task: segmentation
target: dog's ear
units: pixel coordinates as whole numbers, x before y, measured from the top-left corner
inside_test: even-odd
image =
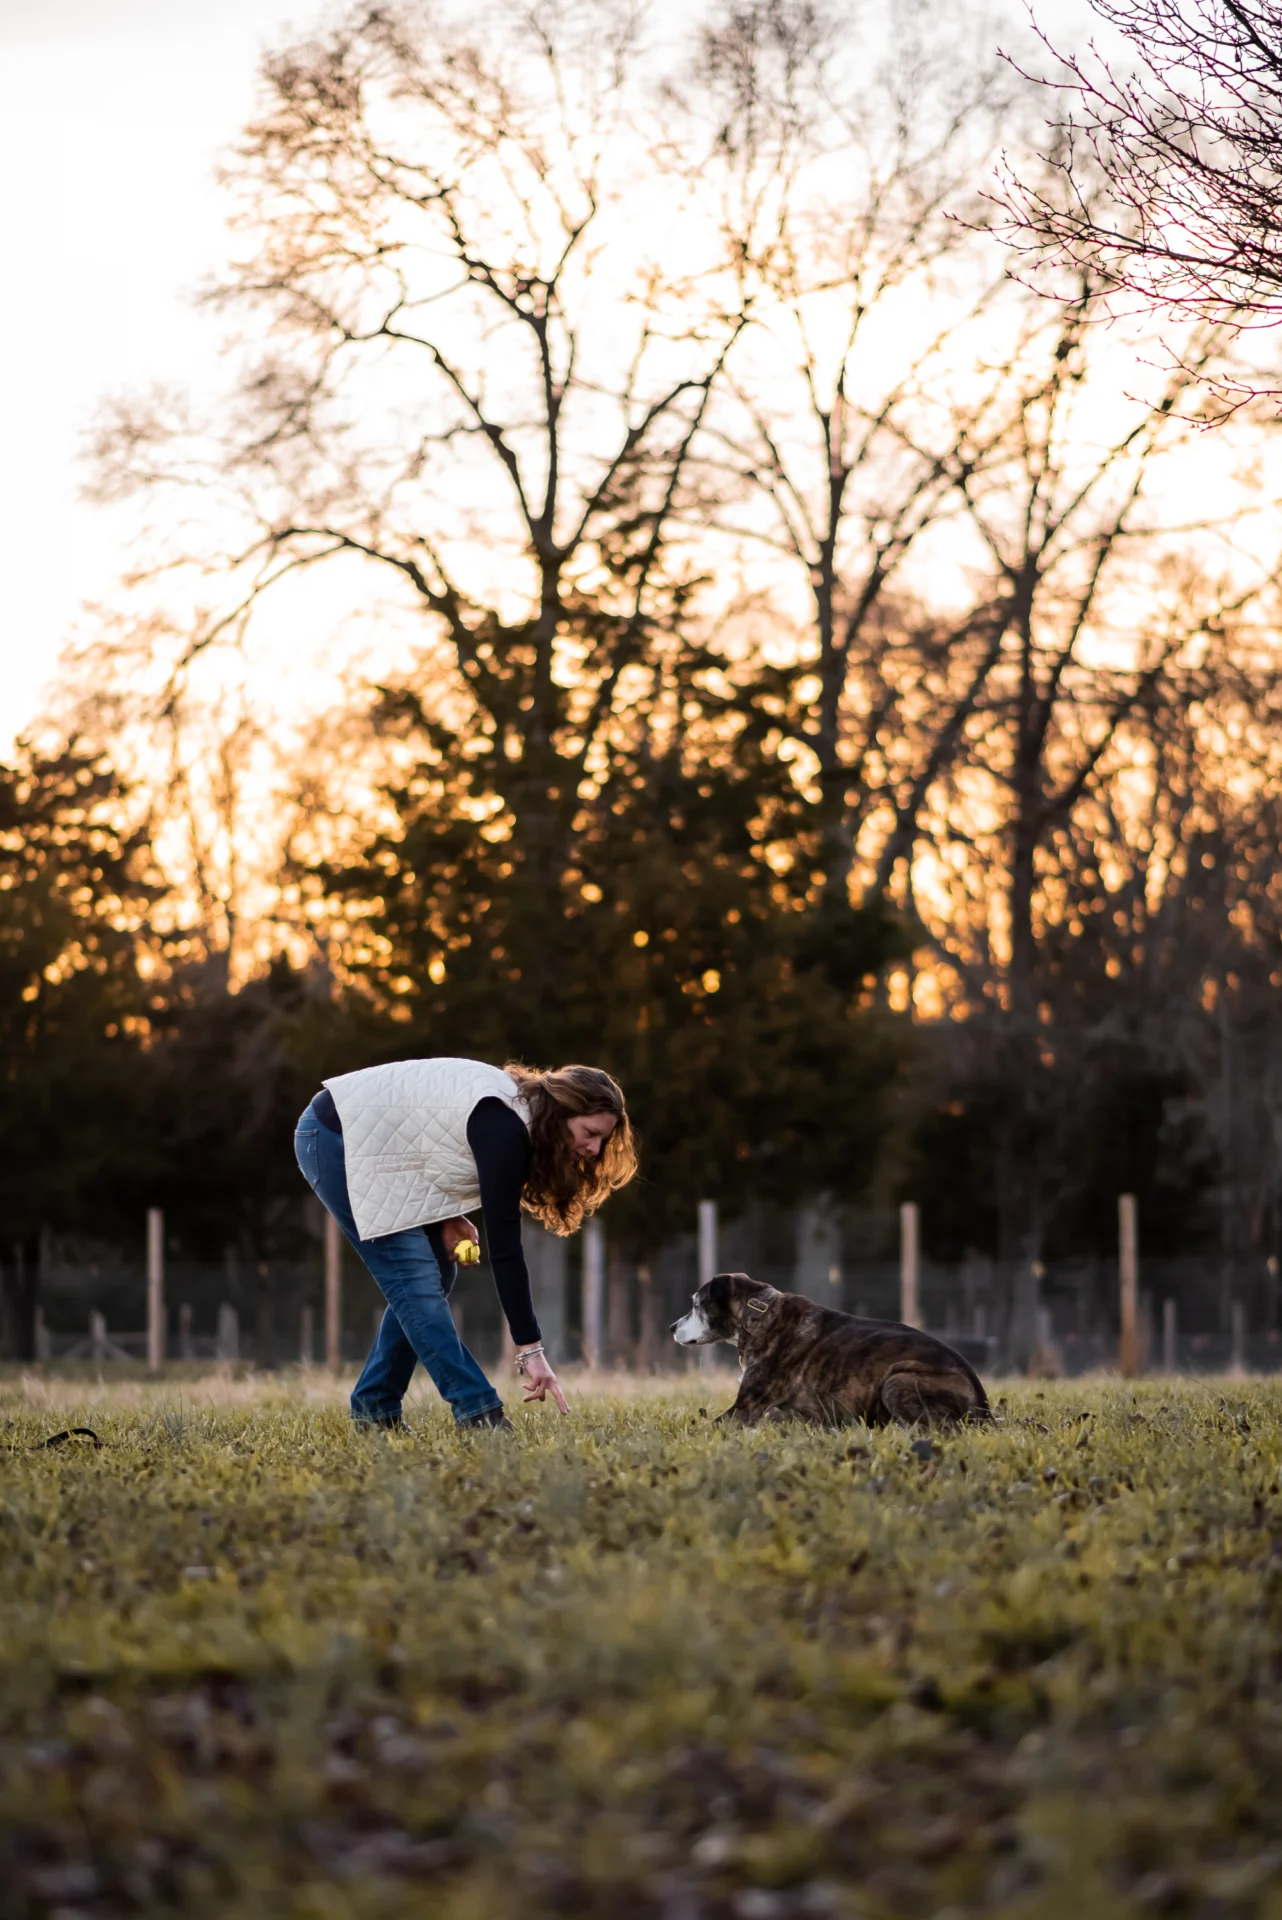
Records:
[[[727,1274],[720,1274],[714,1276],[699,1289],[698,1298],[708,1316],[729,1311],[731,1292],[730,1284],[734,1277]]]
[[[739,1272],[729,1272],[715,1275],[708,1288],[716,1290],[714,1296],[720,1309],[736,1323],[740,1319],[745,1301],[760,1284],[751,1279],[747,1274]]]
[[[745,1276],[727,1273],[715,1275],[701,1286],[696,1297],[707,1322],[717,1338],[733,1338],[739,1322],[738,1298],[740,1284]]]

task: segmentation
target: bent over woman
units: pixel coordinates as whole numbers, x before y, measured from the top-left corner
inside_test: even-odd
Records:
[[[388,1304],[373,1346],[351,1397],[352,1419],[361,1424],[396,1428],[415,1363],[421,1361],[461,1427],[510,1427],[494,1388],[458,1335],[448,1304],[460,1242],[479,1238],[466,1212],[480,1205],[485,1221],[491,1266],[529,1401],[551,1398],[566,1413],[565,1399],[542,1346],[521,1240],[522,1206],[555,1235],[570,1234],[637,1170],[636,1156],[622,1091],[605,1071],[580,1065],[539,1073],[513,1063],[502,1069],[462,1058],[406,1060],[328,1079],[299,1120],[294,1143],[300,1169],[371,1273]]]

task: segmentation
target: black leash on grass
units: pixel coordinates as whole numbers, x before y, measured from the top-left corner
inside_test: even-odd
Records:
[[[36,1451],[60,1446],[73,1438],[83,1437],[92,1441],[94,1448],[99,1449],[103,1447],[104,1443],[94,1430],[85,1426],[78,1426],[57,1432],[27,1448],[11,1447],[9,1451]]]

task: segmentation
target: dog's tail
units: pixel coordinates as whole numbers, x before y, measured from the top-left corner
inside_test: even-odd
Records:
[[[902,1372],[891,1374],[882,1384],[879,1398],[886,1417],[904,1424],[910,1424],[919,1419],[961,1422],[973,1419],[985,1420],[992,1417],[984,1390],[978,1379],[959,1368],[956,1372],[931,1375]]]
[[[972,1403],[961,1417],[967,1422],[979,1424],[992,1423],[995,1417],[982,1382],[973,1368],[967,1363],[966,1374],[972,1397]]]
[[[959,1386],[939,1395],[940,1400],[948,1402],[947,1411],[951,1417],[964,1424],[984,1424],[993,1422],[994,1416],[982,1385],[976,1380],[968,1392]]]
[[[966,1424],[991,1424],[995,1418],[982,1383],[969,1367],[962,1379],[955,1377],[946,1384],[939,1383],[932,1394],[933,1410],[937,1415]]]

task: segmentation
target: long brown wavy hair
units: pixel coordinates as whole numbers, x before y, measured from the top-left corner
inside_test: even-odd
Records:
[[[517,1083],[530,1114],[531,1160],[521,1203],[546,1229],[560,1236],[570,1235],[617,1189],[629,1183],[638,1169],[638,1157],[622,1090],[605,1070],[573,1064],[554,1070],[535,1070],[511,1061],[503,1068]],[[571,1117],[589,1114],[613,1114],[617,1123],[596,1157],[576,1154],[565,1122]]]

